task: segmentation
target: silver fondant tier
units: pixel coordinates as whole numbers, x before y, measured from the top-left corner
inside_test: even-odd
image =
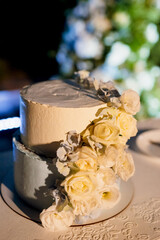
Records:
[[[14,174],[15,188],[19,196],[27,203],[36,209],[41,210],[49,207],[53,202],[53,198],[48,195],[48,190],[54,186],[56,179],[63,179],[63,176],[59,174],[55,165],[55,159],[48,158],[40,156],[29,150],[25,148],[25,146],[21,143],[20,138],[18,132],[13,138],[13,147],[14,169]]]

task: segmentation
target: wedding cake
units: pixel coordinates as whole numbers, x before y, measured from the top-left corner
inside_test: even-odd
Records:
[[[38,209],[43,210],[40,216],[43,226],[48,229],[54,231],[65,229],[80,217],[92,215],[98,209],[108,209],[114,207],[118,202],[121,197],[119,179],[126,181],[134,174],[134,163],[131,155],[127,150],[126,142],[130,137],[135,136],[137,132],[136,121],[133,115],[139,111],[140,105],[139,97],[137,93],[131,90],[126,90],[121,95],[111,82],[104,83],[91,78],[87,71],[79,71],[76,76],[78,84],[75,80],[54,80],[37,83],[23,88],[20,93],[21,97],[20,102],[20,114],[21,122],[20,133],[15,135],[13,139],[14,159],[14,173],[15,187],[19,195],[25,202]]]

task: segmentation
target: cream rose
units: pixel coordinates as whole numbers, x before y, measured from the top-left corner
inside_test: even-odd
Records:
[[[124,145],[128,139],[132,136],[135,136],[137,133],[137,129],[136,124],[137,122],[135,118],[131,115],[127,113],[123,110],[114,108],[103,108],[99,115],[106,116],[108,116],[109,120],[110,121],[114,123],[119,129],[120,131],[120,135],[123,135],[119,137],[119,142]]]
[[[119,141],[123,143],[124,141],[123,137],[126,137],[128,139],[131,137],[136,135],[137,133],[137,128],[136,123],[137,125],[137,121],[132,115],[125,113],[127,112],[119,111],[119,113],[116,118],[116,124],[120,130],[120,134],[122,135],[122,141]]]
[[[123,149],[123,151],[120,155],[119,153],[119,158],[116,163],[114,167],[115,173],[119,175],[119,176],[122,180],[126,181],[134,174],[135,170],[134,162],[131,154],[126,152]]]
[[[95,120],[93,124],[88,127],[82,134],[82,136],[84,140],[89,136],[90,136],[92,140],[98,143],[100,143],[107,146],[113,144],[117,143],[119,139],[119,132],[120,132],[117,126],[112,122],[108,120],[97,120],[99,119]]]
[[[111,122],[107,120],[102,120],[98,122],[97,122],[94,127],[93,131],[93,135],[91,135],[91,138],[96,142],[102,143],[103,144],[107,146],[113,143],[119,142],[118,141],[119,133],[119,129]]]
[[[117,204],[117,203],[120,199],[121,195],[119,189],[116,185],[116,184],[113,186],[107,186],[105,190],[103,190],[103,192],[98,193],[101,194],[101,208],[105,208],[106,209],[111,208],[115,205]]]
[[[102,189],[109,185],[113,185],[116,181],[116,177],[114,172],[111,168],[107,168],[105,169],[99,169],[96,173],[95,178],[96,176],[96,182],[97,184],[96,189]]]
[[[73,201],[71,198],[71,203],[73,207],[74,211],[73,209],[75,215],[81,215],[85,216],[88,215],[94,210],[99,207],[100,200],[99,199],[96,195],[92,196],[88,196],[88,198],[87,199],[77,200],[74,199]]]
[[[101,169],[102,166],[103,167],[113,167],[111,166],[115,165],[115,163],[118,157],[118,151],[117,147],[113,146],[109,146],[108,148],[107,146],[104,152],[104,153],[99,156],[98,157],[98,163]]]
[[[53,232],[65,230],[70,226],[72,225],[75,218],[75,217],[72,211],[72,207],[71,209],[68,205],[60,212],[58,212],[56,211],[56,207],[54,204],[47,209],[42,211],[40,215],[40,219],[42,223],[43,227],[50,231],[54,231]]]
[[[82,171],[96,171],[97,169],[97,155],[90,147],[84,146],[79,150],[79,157],[78,161],[75,162],[75,163],[79,168]]]
[[[90,177],[90,174],[86,172],[80,171],[75,174],[68,177],[63,181],[61,185],[64,186],[65,190],[69,196],[70,198],[77,199],[82,199],[89,196],[89,195],[93,193],[95,187]]]
[[[136,91],[131,90],[127,90],[125,91],[124,91],[120,98],[120,100],[122,104],[122,106],[127,113],[134,115],[138,112],[139,112],[140,108],[140,98]]]

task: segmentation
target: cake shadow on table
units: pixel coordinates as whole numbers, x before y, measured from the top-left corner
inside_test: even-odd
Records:
[[[2,198],[7,205],[15,212],[21,216],[40,224],[40,220],[39,217],[40,211],[37,210],[29,205],[17,194],[14,184],[14,171],[15,170],[11,169],[10,170],[6,176],[4,178],[1,185],[1,190]]]

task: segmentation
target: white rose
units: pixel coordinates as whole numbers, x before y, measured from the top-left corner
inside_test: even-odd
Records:
[[[136,135],[137,133],[137,125],[136,127],[137,122],[135,118],[134,117],[123,110],[114,108],[103,108],[99,114],[101,116],[106,116],[110,119],[107,121],[109,121],[116,125],[116,127],[118,127],[121,136],[119,136],[119,143],[120,143],[124,145],[129,138]]]
[[[116,177],[114,172],[111,168],[107,168],[105,169],[99,169],[96,173],[95,175],[97,184],[96,189],[102,189],[109,185],[113,185],[116,181]]]
[[[121,141],[123,145],[124,139],[125,138],[130,139],[128,138],[135,136],[137,133],[137,128],[136,123],[137,125],[137,120],[131,115],[125,112],[121,111],[119,111],[119,113],[116,118],[116,124],[120,130],[120,134],[123,135],[118,138],[123,140]]]
[[[53,205],[47,209],[42,211],[40,215],[40,219],[42,223],[43,227],[50,231],[54,231],[53,232],[65,230],[70,226],[72,225],[75,218],[75,217],[72,211],[72,210],[73,209],[68,206],[65,207],[61,212],[57,212],[55,208],[57,207],[54,205]]]
[[[79,168],[80,170],[85,171],[96,171],[97,169],[97,156],[95,152],[89,147],[85,146],[82,146],[79,151],[79,156],[78,161],[75,162],[75,163]]]
[[[99,206],[100,199],[100,195],[96,194],[98,192],[94,191],[98,188],[98,183],[100,186],[100,181],[97,177],[97,176],[96,172],[84,172],[80,171],[75,174],[66,178],[63,182],[62,185],[67,193],[69,197],[74,210],[73,210],[75,215],[89,215],[93,210]]]
[[[107,146],[103,154],[98,157],[98,162],[100,167],[113,167],[111,166],[115,165],[116,160],[118,157],[118,149],[114,146],[109,146],[108,148]]]
[[[90,213],[94,210],[99,207],[99,201],[100,203],[99,197],[98,199],[96,195],[92,195],[94,196],[88,196],[88,198],[80,200],[72,199],[71,198],[71,203],[73,207],[74,210],[73,211],[75,215],[84,215],[82,216],[90,215]]]
[[[112,122],[108,120],[99,120],[101,121],[97,121],[94,125],[91,133],[91,137],[94,141],[102,144],[106,146],[117,143],[118,142],[119,134],[119,130],[117,126]]]
[[[123,149],[123,151],[120,155],[119,153],[119,158],[116,163],[114,167],[115,173],[119,175],[119,176],[122,180],[126,181],[131,177],[132,177],[135,171],[135,168],[133,158],[131,154],[126,152]]]
[[[86,197],[87,197],[94,192],[95,187],[91,179],[91,174],[90,174],[87,172],[80,171],[68,177],[63,181],[61,185],[64,186],[65,190],[70,198],[75,199],[80,199],[80,200]]]
[[[124,91],[120,98],[120,100],[122,104],[122,106],[127,113],[134,115],[138,112],[139,112],[140,108],[140,98],[136,91],[131,90],[127,90],[125,91]]]
[[[105,208],[106,209],[111,208],[117,204],[120,199],[121,195],[119,189],[116,184],[112,186],[108,186],[99,193],[101,196],[101,208]]]

